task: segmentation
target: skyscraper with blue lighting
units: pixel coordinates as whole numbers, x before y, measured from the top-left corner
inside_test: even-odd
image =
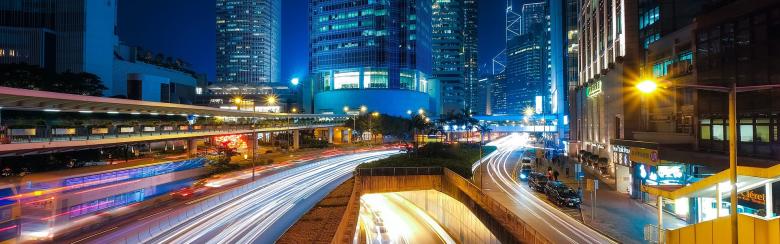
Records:
[[[314,113],[343,113],[358,110],[362,105],[372,112],[406,116],[408,111],[417,111],[421,109],[429,113],[437,113],[438,107],[435,94],[439,93],[429,78],[432,66],[431,37],[431,0],[376,1],[370,0],[311,0],[309,4],[310,50],[310,77],[314,94]]]

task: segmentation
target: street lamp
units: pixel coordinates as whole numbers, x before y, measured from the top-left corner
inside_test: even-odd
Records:
[[[276,105],[278,100],[277,96],[272,94],[267,96],[266,97],[266,104],[269,105]]]
[[[535,112],[534,108],[530,107],[526,107],[523,112],[524,115],[527,116],[532,116],[536,113]]]
[[[361,113],[365,113],[367,111],[367,107],[364,105],[362,105],[359,110],[360,110]]]
[[[353,126],[352,131],[351,129],[349,136],[350,134],[350,143],[352,140],[352,136],[355,131],[356,127],[356,122],[357,116],[355,115],[353,115]],[[348,114],[350,109],[349,106],[345,106],[344,105],[343,110],[346,113],[344,114]]]
[[[369,118],[369,132],[371,139],[369,143],[370,146],[373,142],[374,138],[372,122],[373,119],[371,118],[375,117],[379,117],[380,114],[377,112],[373,112]]]
[[[233,100],[234,104],[236,104],[237,110],[241,110],[240,106],[243,101],[242,97],[238,96],[236,97],[234,97]]]
[[[669,81],[665,81],[669,83],[662,87],[678,87],[719,92],[728,94],[728,126],[729,154],[729,169],[730,191],[730,215],[732,243],[738,243],[738,220],[737,207],[738,203],[737,190],[737,132],[736,95],[740,92],[745,92],[780,88],[780,84],[736,87],[736,82],[731,81],[730,87],[688,84],[673,84]],[[636,88],[641,92],[647,94],[653,93],[658,87],[658,81],[652,80],[644,80],[636,84]],[[662,221],[661,222],[662,197],[658,196],[659,222],[659,242],[661,237]],[[718,199],[720,196],[716,192]]]

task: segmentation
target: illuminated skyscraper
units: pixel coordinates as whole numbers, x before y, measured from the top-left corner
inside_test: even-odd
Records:
[[[476,107],[480,106],[480,94],[478,50],[478,5],[477,0],[464,0],[464,35],[464,77],[466,92],[465,97],[466,107],[471,109],[473,113],[476,112]]]
[[[433,33],[432,40],[433,62],[433,77],[441,82],[442,89],[441,94],[443,112],[458,112],[467,108],[472,108],[476,93],[477,85],[477,58],[478,54],[477,45],[477,15],[476,2],[472,0],[434,0],[432,10],[432,17]]]
[[[227,83],[239,86],[267,86],[271,83],[280,82],[281,34],[281,0],[216,0],[217,48],[217,83]]]
[[[435,113],[438,106],[430,94],[440,94],[430,90],[439,86],[429,84],[428,77],[431,73],[432,60],[431,43],[431,0],[367,1],[325,0],[310,0],[309,4],[310,48],[310,74],[314,95],[314,113],[345,113],[344,108],[351,112],[362,106],[366,106],[368,110],[383,113],[402,116],[408,116],[406,112],[422,109],[429,113]]]

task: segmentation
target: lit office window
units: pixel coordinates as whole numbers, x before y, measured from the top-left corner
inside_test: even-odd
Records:
[[[403,89],[414,90],[415,76],[416,75],[412,72],[407,71],[405,72],[401,72],[400,75],[400,85],[401,89]]]
[[[356,71],[346,72],[339,72],[337,71],[334,75],[334,89],[354,89],[359,88],[360,72]]]
[[[375,70],[367,69],[364,73],[364,88],[388,88],[388,74],[386,70]]]

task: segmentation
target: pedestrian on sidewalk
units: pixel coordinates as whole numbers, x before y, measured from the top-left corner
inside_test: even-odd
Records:
[[[556,170],[554,171],[553,172],[553,176],[555,181],[558,181],[559,172]]]
[[[565,174],[568,179],[569,176],[569,167],[566,167],[565,170]]]
[[[547,178],[550,180],[556,180],[553,177],[553,173],[552,168],[548,166],[547,171]]]

